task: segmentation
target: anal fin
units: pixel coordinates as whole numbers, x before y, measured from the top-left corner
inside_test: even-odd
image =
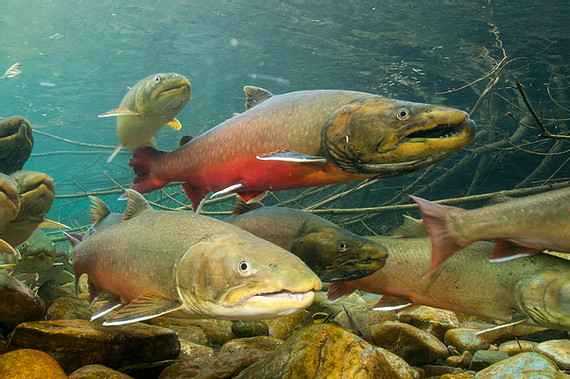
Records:
[[[489,261],[494,262],[503,262],[527,256],[541,252],[542,250],[525,246],[518,244],[515,241],[498,239],[497,238],[496,243]]]
[[[383,295],[376,304],[373,308],[374,310],[383,311],[399,311],[414,305],[409,299],[402,298],[398,297]]]
[[[122,304],[120,299],[121,298],[117,297],[106,303],[97,310],[90,319],[90,321],[93,321],[112,311],[114,309],[118,307]]]
[[[141,295],[135,299],[123,308],[114,316],[105,321],[102,325],[120,325],[144,320],[156,317],[182,308],[182,305],[180,301],[167,298],[154,291],[150,291]]]

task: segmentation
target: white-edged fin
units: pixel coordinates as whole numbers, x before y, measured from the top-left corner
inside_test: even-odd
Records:
[[[62,232],[63,234],[68,240],[72,246],[73,247],[74,247],[81,242],[81,239],[74,235],[66,233],[67,232]]]
[[[479,336],[482,339],[488,341],[492,341],[496,339],[500,336],[506,332],[504,331],[514,328],[514,327],[527,321],[526,317],[520,315],[513,317],[512,321],[490,328],[477,332],[475,336]]]
[[[106,326],[113,325],[120,325],[145,320],[159,316],[182,308],[181,302],[167,298],[154,291],[151,291],[143,294],[124,307],[114,316],[106,321],[102,324]]]
[[[128,188],[125,192],[127,200],[127,207],[123,217],[123,222],[137,216],[139,214],[144,211],[152,208],[148,202],[141,194],[136,191]]]
[[[116,156],[121,150],[123,147],[123,145],[121,144],[115,148],[109,157],[106,161],[108,163],[110,163]]]
[[[117,297],[107,302],[96,311],[90,319],[90,321],[93,321],[97,319],[110,312],[121,305],[121,301],[119,297]]]
[[[235,184],[230,186],[215,193],[210,196],[210,198],[212,198],[216,196],[229,193],[244,187],[245,186],[241,183],[237,183]]]
[[[15,270],[17,266],[17,264],[10,263],[8,264],[0,264],[0,269]]]
[[[322,163],[326,163],[327,159],[323,157],[318,156],[314,156],[300,153],[289,150],[282,150],[271,153],[263,154],[255,157],[259,160],[280,161],[286,162],[301,163],[315,163],[319,162]]]
[[[374,310],[381,311],[392,311],[401,310],[410,306],[414,305],[410,300],[403,298],[396,297],[390,296],[382,296],[377,303],[373,308]]]
[[[6,253],[12,255],[17,259],[21,259],[21,255],[17,249],[13,247],[5,241],[2,239],[0,239],[0,252]]]
[[[69,229],[69,227],[63,224],[52,220],[44,219],[38,226],[38,228],[65,228]]]
[[[266,196],[267,192],[268,191],[263,191],[252,197],[247,200],[246,203],[246,204],[250,205],[248,204],[256,203],[260,201]]]
[[[501,257],[499,258],[489,259],[489,262],[496,263],[506,262],[509,261],[520,258],[524,257],[528,257],[534,254],[525,253],[521,253],[523,254],[518,254],[514,255]]]
[[[356,289],[346,284],[346,282],[334,282],[329,284],[329,288],[327,294],[327,303],[330,304],[335,303],[340,301],[355,291]]]

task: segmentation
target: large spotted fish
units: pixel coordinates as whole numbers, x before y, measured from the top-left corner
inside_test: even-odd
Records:
[[[472,141],[475,131],[475,124],[465,112],[450,108],[391,99],[361,92],[334,90],[302,91],[276,95],[260,88],[245,87],[247,98],[245,111],[191,140],[176,150],[166,153],[150,148],[143,148],[136,150],[130,163],[137,175],[131,188],[141,192],[152,192],[171,182],[181,182],[195,210],[209,192],[223,193],[236,192],[247,202],[259,199],[268,191],[283,190],[325,185],[376,177],[387,177],[401,175],[436,163]]]

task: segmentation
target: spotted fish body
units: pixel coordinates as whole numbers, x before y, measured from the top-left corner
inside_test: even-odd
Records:
[[[137,176],[131,188],[145,193],[156,190],[171,182],[181,181],[195,209],[208,192],[236,192],[246,201],[257,198],[264,192],[333,184],[373,177],[399,175],[425,167],[442,159],[456,150],[467,145],[474,137],[474,125],[465,112],[453,109],[389,99],[362,92],[327,90],[303,91],[274,95],[262,89],[246,87],[248,110],[222,123],[170,153],[164,153],[150,148],[138,149],[130,163]]]
[[[492,239],[497,242],[491,258],[495,260],[503,260],[539,252],[546,249],[570,254],[570,186],[561,189],[513,199],[502,203],[471,210],[440,205],[417,197],[412,197],[419,205],[424,223],[429,231],[432,242],[432,271],[452,255],[474,241]]]
[[[488,262],[494,244],[484,241],[476,242],[465,248],[465,254],[458,254],[452,257],[430,276],[426,277],[430,263],[431,244],[429,238],[405,238],[371,237],[386,246],[390,255],[384,268],[367,277],[353,281],[333,283],[329,290],[329,299],[334,299],[357,290],[383,295],[379,305],[395,298],[401,299],[402,304],[408,303],[431,306],[458,312],[507,321],[519,320],[529,325],[565,330],[570,330],[570,261],[545,254],[538,254],[515,260],[497,263]]]
[[[314,298],[314,291],[320,289],[320,281],[312,271],[299,259],[288,252],[249,233],[222,221],[192,213],[153,210],[138,193],[129,190],[127,197],[129,201],[125,215],[125,220],[98,231],[76,245],[74,249],[73,267],[77,278],[84,273],[88,274],[91,300],[96,299],[103,290],[117,298],[117,304],[128,304],[114,319],[118,323],[132,322],[157,316],[172,311],[183,311],[186,317],[208,317],[232,319],[250,319],[276,317],[296,312],[308,306]]]

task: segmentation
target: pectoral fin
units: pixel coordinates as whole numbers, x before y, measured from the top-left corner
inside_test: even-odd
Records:
[[[121,305],[121,299],[117,297],[107,302],[96,311],[90,319],[90,321],[93,321],[110,312]]]
[[[69,229],[69,227],[63,224],[52,220],[44,219],[38,226],[38,228],[65,228]]]
[[[328,162],[326,158],[319,156],[314,156],[300,153],[289,150],[282,150],[271,153],[263,154],[255,157],[259,160],[280,161],[286,162],[301,163],[324,163]]]
[[[152,291],[141,295],[119,311],[116,315],[104,322],[103,325],[120,325],[144,320],[156,317],[182,308],[181,302],[176,300],[170,299],[163,296],[154,291]]]
[[[327,303],[335,303],[343,299],[355,291],[356,289],[346,284],[346,282],[334,282],[330,283],[327,295]]]
[[[541,250],[518,244],[515,241],[498,239],[497,238],[496,243],[489,261],[494,262],[503,262],[527,256],[541,252]]]
[[[103,118],[101,117],[108,117],[126,115],[136,116],[140,116],[140,113],[131,111],[130,109],[126,108],[117,108],[101,114],[97,117]]]
[[[174,117],[171,121],[166,124],[167,125],[173,129],[176,130],[180,130],[182,126],[180,122],[175,118]]]
[[[518,329],[519,333],[522,334],[530,333],[546,329],[544,328],[536,327],[525,325],[520,325],[527,321],[527,318],[521,315],[518,315],[513,317],[511,321],[491,328],[485,329],[475,334],[485,341],[492,342],[504,334],[509,331],[514,332]]]
[[[374,310],[385,311],[390,311],[403,310],[403,309],[414,305],[410,300],[403,298],[383,295],[377,303],[373,308]]]

